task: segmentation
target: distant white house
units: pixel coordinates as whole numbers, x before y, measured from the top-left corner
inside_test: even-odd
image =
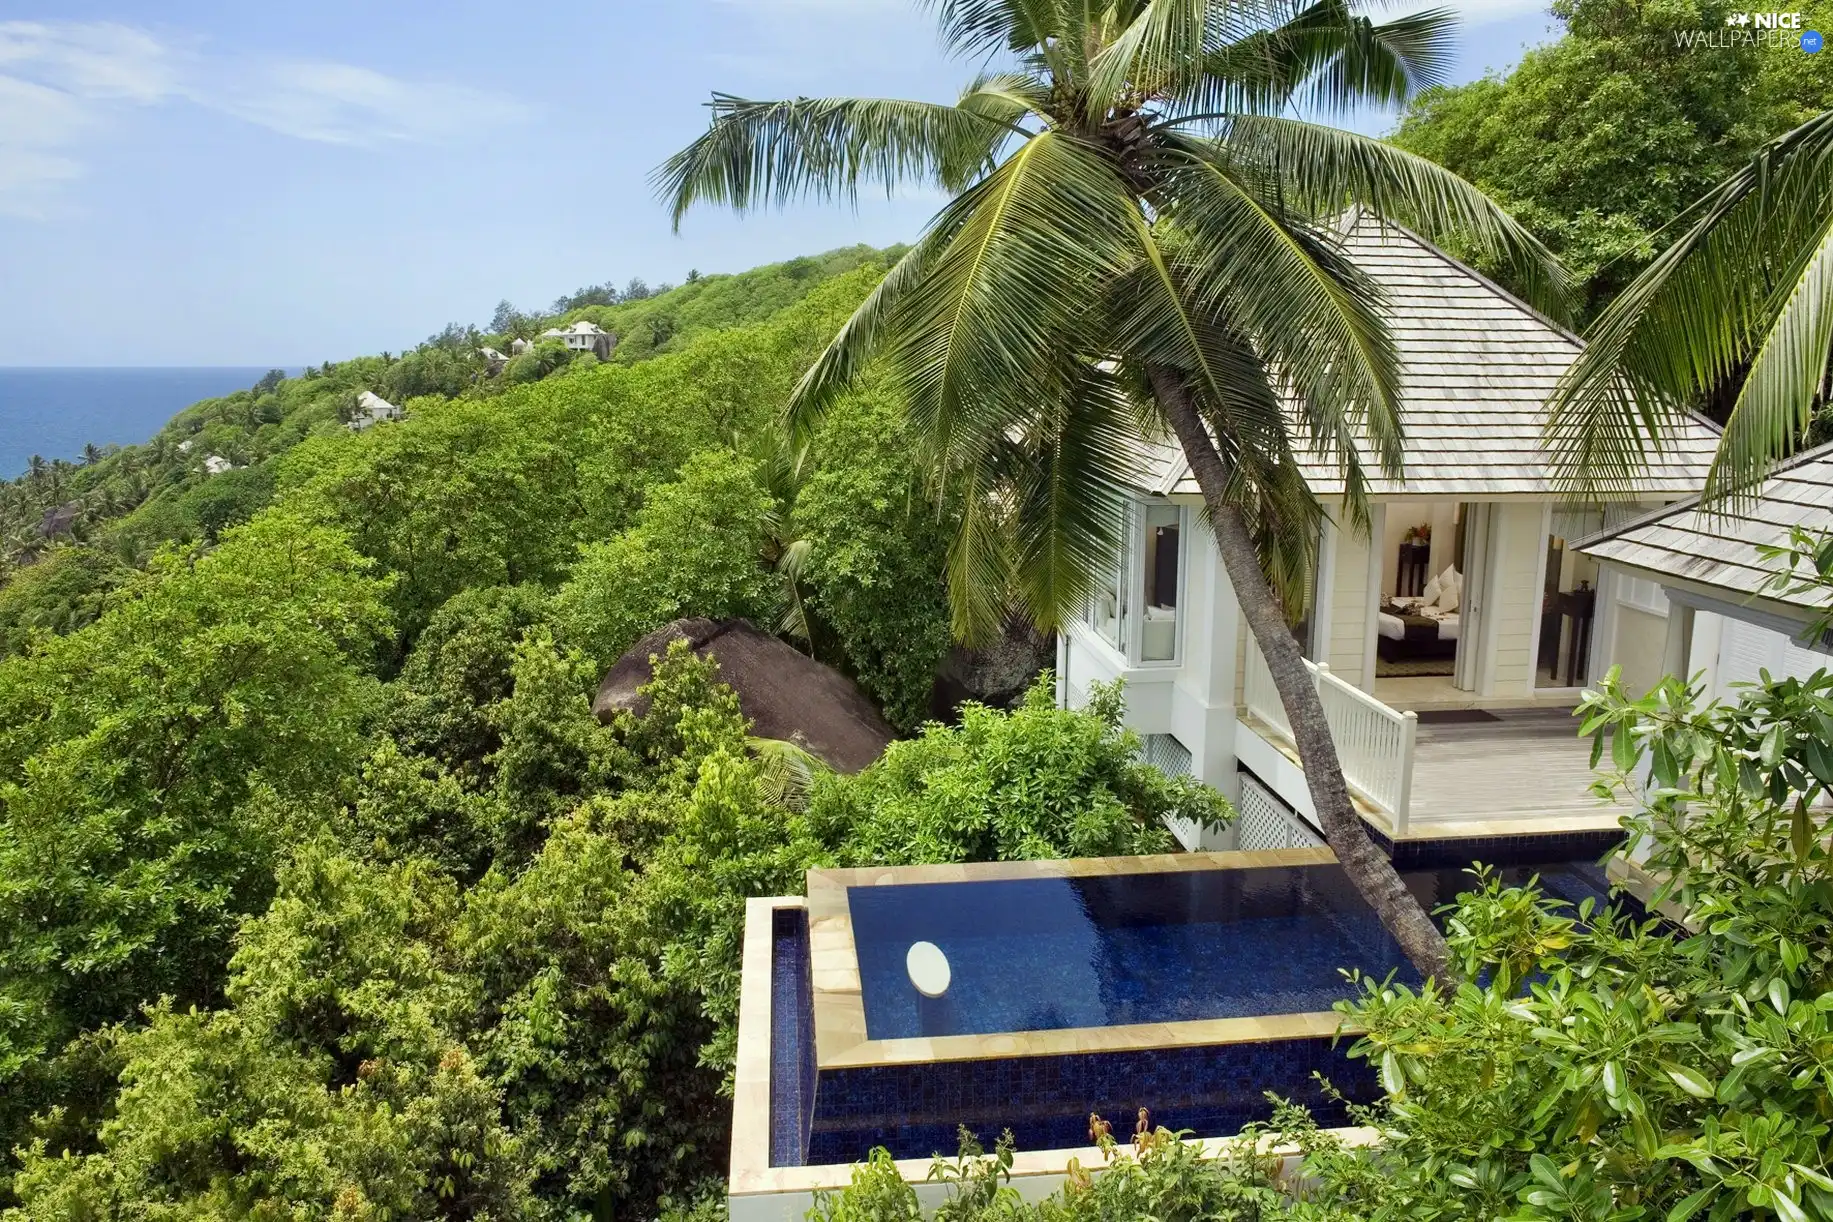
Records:
[[[529,340],[522,338],[515,338],[509,345],[510,356],[518,356],[530,350],[534,345]]]
[[[383,421],[400,419],[403,414],[400,408],[370,391],[364,390],[357,395],[357,412],[346,426],[352,430],[361,431]]]
[[[1791,527],[1819,533],[1833,530],[1833,446],[1823,446],[1796,457],[1776,470],[1747,505],[1703,511],[1697,496],[1624,522],[1580,542],[1578,548],[1601,564],[1609,581],[1623,591],[1622,601],[1663,619],[1662,631],[1646,633],[1642,673],[1624,675],[1630,686],[1647,686],[1649,677],[1663,673],[1701,678],[1708,696],[1735,701],[1740,684],[1757,682],[1765,669],[1774,677],[1804,677],[1833,664],[1826,638],[1811,636],[1812,625],[1829,609],[1829,597],[1821,592],[1793,594],[1769,586],[1782,564],[1762,558],[1758,546],[1788,544]],[[1660,647],[1659,664],[1651,654]]]
[[[601,359],[608,358],[615,349],[617,342],[616,335],[587,320],[579,320],[563,328],[552,328],[542,333],[542,339],[559,339],[571,350],[577,352],[592,352]]]
[[[235,469],[235,464],[228,459],[221,456],[213,454],[206,456],[202,464],[207,474],[216,475]]]
[[[505,363],[508,358],[504,353],[490,346],[483,346],[478,349],[478,353],[489,363],[494,364]]]

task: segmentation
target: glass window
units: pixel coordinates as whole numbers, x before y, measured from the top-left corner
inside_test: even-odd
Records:
[[[1104,640],[1122,653],[1126,651],[1125,628],[1127,593],[1130,582],[1129,547],[1131,524],[1130,517],[1122,526],[1120,548],[1114,567],[1097,578],[1094,591],[1085,612],[1085,622]]]
[[[1082,619],[1101,638],[1134,662],[1168,662],[1177,659],[1185,518],[1183,508],[1165,503],[1143,504],[1135,502],[1128,507],[1114,566],[1098,577]]]
[[[1153,504],[1145,507],[1143,539],[1144,592],[1140,638],[1140,657],[1142,661],[1171,661],[1177,656],[1178,634],[1178,606],[1180,589],[1183,510],[1175,505]]]

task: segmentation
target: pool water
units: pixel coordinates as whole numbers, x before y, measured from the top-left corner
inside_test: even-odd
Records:
[[[1418,975],[1338,866],[1330,865],[1107,876],[850,887],[848,897],[860,970],[868,1039],[880,1039],[1031,1031],[1327,1011],[1348,993],[1343,968],[1418,983]],[[1505,882],[1521,882],[1536,871],[1546,892],[1573,903],[1608,890],[1601,869],[1592,863],[1563,863],[1550,867],[1503,870]],[[953,983],[941,998],[922,997],[907,977],[906,954],[918,940],[936,944],[948,959]],[[1474,885],[1460,869],[1402,872],[1410,890],[1433,907]]]
[[[980,1034],[1326,1011],[1351,992],[1340,968],[1413,981],[1417,975],[1335,865],[1162,872],[1093,878],[892,884],[847,889],[869,1039]],[[1222,1136],[1269,1117],[1268,1090],[1305,1106],[1324,1127],[1351,1122],[1350,1105],[1374,1103],[1382,1094],[1370,1065],[1347,1057],[1348,1041],[1309,1036],[1056,1054],[901,1060],[818,1069],[812,1011],[808,928],[801,909],[775,913],[773,928],[771,1111],[772,1166],[851,1163],[881,1145],[902,1159],[953,1153],[958,1124],[989,1142],[1009,1128],[1023,1150],[1084,1145],[1091,1111],[1126,1129],[1139,1106],[1150,1107],[1155,1123],[1204,1136]],[[1504,882],[1517,885],[1537,873],[1546,893],[1574,904],[1608,896],[1604,872],[1589,860],[1500,870]],[[940,999],[924,999],[908,980],[904,957],[916,941],[935,942],[951,962],[952,984]],[[1471,876],[1459,869],[1401,870],[1409,889],[1431,909],[1472,888]]]

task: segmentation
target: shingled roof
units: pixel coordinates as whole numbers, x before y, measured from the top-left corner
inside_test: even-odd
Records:
[[[1372,447],[1361,447],[1373,495],[1466,497],[1556,495],[1541,437],[1547,399],[1583,347],[1581,341],[1475,271],[1402,228],[1364,213],[1344,218],[1343,250],[1385,293],[1387,323],[1399,357],[1405,453],[1404,479],[1397,481],[1380,476]],[[1648,470],[1624,499],[1650,499],[1691,494],[1701,489],[1720,435],[1704,419],[1686,418],[1662,452],[1650,455]],[[1145,443],[1135,465],[1135,485],[1154,494],[1199,495],[1183,453],[1173,444]],[[1344,489],[1334,458],[1303,451],[1298,458],[1308,483],[1319,496],[1340,495]]]
[[[1833,528],[1833,446],[1822,446],[1795,457],[1775,470],[1750,503],[1734,512],[1724,506],[1717,514],[1702,510],[1697,495],[1575,544],[1584,554],[1656,580],[1689,584],[1740,602],[1756,597],[1773,606],[1813,612],[1833,603],[1833,596],[1819,591],[1801,594],[1761,593],[1781,566],[1763,559],[1756,549],[1761,545],[1787,545],[1792,527],[1822,532]]]

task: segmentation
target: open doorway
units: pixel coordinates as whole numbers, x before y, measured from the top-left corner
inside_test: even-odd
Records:
[[[1567,541],[1582,538],[1603,529],[1603,510],[1599,505],[1557,504],[1553,508],[1545,542],[1545,564],[1536,655],[1535,688],[1540,689],[1582,687],[1587,681],[1597,606],[1598,567],[1595,561],[1572,548]]]
[[[1397,502],[1385,503],[1382,549],[1382,584],[1377,615],[1375,676],[1378,680],[1433,679],[1449,687],[1456,674],[1464,618],[1463,505],[1450,502]]]

